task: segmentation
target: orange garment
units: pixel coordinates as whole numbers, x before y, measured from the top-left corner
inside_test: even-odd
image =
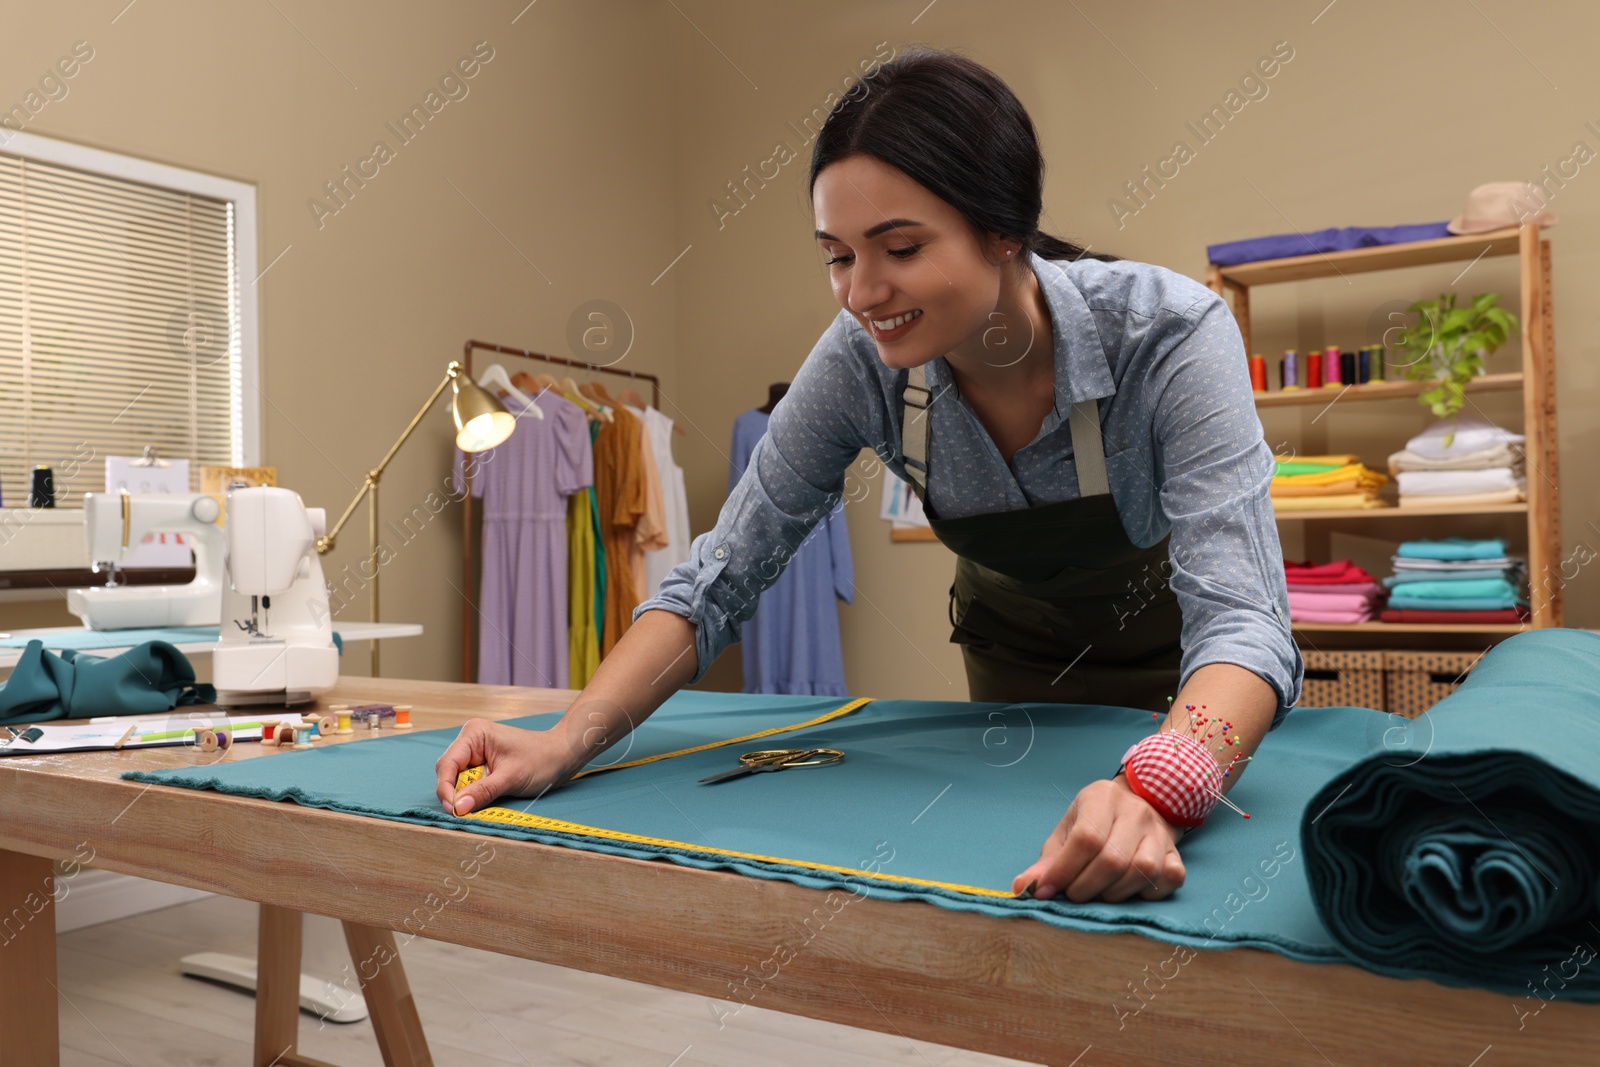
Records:
[[[657,591],[649,588],[646,553],[668,547],[669,542],[661,483],[654,448],[641,420],[639,426],[641,478],[645,488],[645,509],[635,526],[634,537],[630,546],[630,565],[635,579],[635,591],[640,602],[647,599]]]
[[[603,660],[630,626],[632,613],[639,603],[632,561],[636,526],[646,510],[646,485],[642,476],[640,439],[644,433],[641,421],[620,406],[612,408],[613,422],[602,423],[594,443],[595,483],[601,519],[602,542],[606,561],[606,585],[600,655]]]

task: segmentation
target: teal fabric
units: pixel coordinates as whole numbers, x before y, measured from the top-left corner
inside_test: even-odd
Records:
[[[1361,759],[1325,782],[1307,806],[1302,838],[1312,898],[1333,937],[1365,968],[1400,977],[1425,975],[1447,984],[1476,985],[1517,996],[1600,1001],[1600,969],[1573,963],[1600,941],[1600,634],[1560,628],[1518,633],[1497,646],[1476,665],[1461,686],[1418,720],[1416,752],[1404,755],[1398,748]]]
[[[68,649],[59,655],[45,650],[41,641],[29,642],[7,681],[0,688],[0,726],[65,718],[162,713],[181,705],[214,703],[217,694],[211,685],[196,682],[192,664],[180,651],[165,641],[148,641],[112,657],[95,657]]]
[[[38,637],[19,637],[0,640],[0,648],[23,648],[33,641],[39,641],[47,648],[57,650],[90,650],[110,648],[127,648],[148,641],[162,641],[172,644],[203,642],[216,642],[219,638],[219,627],[187,627],[148,628],[101,631],[89,629],[70,631]]]
[[[1407,571],[1384,576],[1381,580],[1384,585],[1391,588],[1401,585],[1409,585],[1419,583],[1435,583],[1442,584],[1447,581],[1461,581],[1477,579],[1503,579],[1506,573],[1505,568],[1485,568],[1479,569],[1450,570],[1447,578],[1435,571]]]
[[[1274,731],[1228,798],[1253,816],[1245,821],[1224,806],[1181,844],[1187,883],[1167,900],[1074,904],[1063,898],[1043,902],[882,880],[867,871],[1008,892],[1083,784],[1110,775],[1126,746],[1154,729],[1150,713],[1118,707],[878,700],[822,726],[578,779],[534,801],[502,802],[538,815],[696,846],[758,854],[768,860],[720,857],[690,848],[603,840],[451,817],[434,797],[434,763],[457,731],[418,732],[310,751],[284,751],[246,761],[123,775],[134,780],[281,800],[387,819],[677,863],[1003,917],[1024,917],[1081,931],[1130,931],[1190,948],[1255,946],[1308,962],[1350,962],[1391,973],[1519,993],[1532,971],[1439,967],[1441,933],[1428,926],[1403,943],[1364,941],[1349,919],[1390,869],[1350,855],[1383,842],[1383,821],[1324,844],[1325,829],[1350,826],[1360,808],[1337,790],[1354,770],[1394,784],[1436,773],[1440,744],[1450,745],[1453,774],[1470,796],[1513,766],[1535,777],[1543,752],[1561,756],[1570,776],[1560,807],[1585,798],[1573,821],[1600,822],[1600,768],[1582,769],[1600,747],[1600,696],[1589,690],[1587,704],[1551,702],[1540,688],[1547,678],[1592,686],[1600,675],[1600,635],[1544,630],[1516,635],[1489,653],[1450,700],[1468,708],[1484,678],[1507,680],[1494,719],[1429,715],[1408,722],[1365,707],[1301,709]],[[815,717],[839,704],[835,699],[682,691],[673,696],[604,761],[623,762]],[[1572,878],[1552,866],[1551,874],[1566,886],[1584,886],[1591,918],[1599,870],[1531,789],[1520,802],[1509,792],[1495,800],[1494,813],[1542,829],[1543,855],[1564,856]],[[696,779],[733,766],[740,751],[797,745],[841,748],[845,761],[702,786]],[[1457,839],[1441,833],[1404,854],[1418,872],[1443,871],[1457,854]],[[1318,866],[1344,872],[1332,899],[1313,893],[1302,834],[1319,849]],[[1388,902],[1398,919],[1412,898],[1431,903],[1435,874],[1419,873],[1411,896]],[[1507,892],[1493,914],[1527,915],[1545,902]],[[1493,923],[1492,961],[1518,933],[1502,918]],[[839,865],[862,873],[838,875],[784,863],[787,859]],[[560,716],[555,713],[512,720],[517,726],[547,730]],[[1595,660],[1580,683],[1569,660],[1576,649]],[[1459,818],[1464,804],[1447,796],[1427,805]],[[1572,987],[1564,995],[1600,1000],[1598,987]],[[1407,768],[1411,754],[1430,737],[1435,750]]]
[[[1436,540],[1423,540],[1403,542],[1397,547],[1397,553],[1400,557],[1445,560],[1499,559],[1505,556],[1506,544],[1503,539],[1473,540],[1457,537]]]
[[[126,648],[149,641],[160,641],[172,644],[203,642],[216,642],[219,638],[219,627],[172,627],[166,628],[99,631],[88,629],[52,634],[45,637],[24,637],[0,639],[0,648],[24,648],[34,641],[38,641],[46,648],[60,650],[89,650],[111,648]],[[335,632],[333,639],[342,656],[342,639]]]
[[[1403,589],[1396,590],[1395,596],[1444,600],[1467,599],[1505,599],[1509,605],[1517,597],[1517,589],[1502,577],[1467,579],[1452,578],[1441,580],[1407,582]]]
[[[1458,610],[1467,611],[1498,610],[1515,607],[1527,607],[1527,602],[1514,596],[1474,597],[1437,597],[1413,595],[1398,591],[1390,595],[1386,603],[1387,607],[1394,609],[1442,611]]]

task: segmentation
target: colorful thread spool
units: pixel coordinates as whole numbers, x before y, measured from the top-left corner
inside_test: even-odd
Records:
[[[1248,363],[1252,389],[1257,392],[1266,392],[1268,388],[1266,362],[1263,356],[1257,354],[1249,357]]]
[[[1357,384],[1359,380],[1357,376],[1357,353],[1353,351],[1341,353],[1341,376],[1345,385]]]
[[[351,717],[350,712],[346,709],[341,708],[337,713],[337,726],[334,732],[339,735],[352,735],[354,731],[351,725]]]
[[[315,724],[307,723],[291,728],[292,735],[294,739],[293,747],[297,749],[308,749],[312,747],[311,743],[316,729]]]
[[[1357,351],[1357,383],[1368,383],[1371,379],[1371,357],[1370,348],[1364,347]]]
[[[331,736],[335,733],[337,725],[334,716],[325,714],[315,720],[317,725],[319,738],[322,737]]]
[[[1286,350],[1281,360],[1280,369],[1281,388],[1286,391],[1300,388],[1298,372],[1298,360],[1297,353],[1292,350]]]
[[[394,728],[398,730],[401,729],[412,729],[412,724],[410,720],[411,706],[405,705],[397,705],[394,707],[395,719]]]
[[[1323,353],[1319,351],[1312,351],[1307,354],[1306,379],[1305,383],[1307,388],[1317,388],[1323,386]]]
[[[1342,367],[1340,349],[1336,346],[1329,346],[1325,352],[1323,370],[1325,387],[1342,387],[1345,383],[1341,377]]]

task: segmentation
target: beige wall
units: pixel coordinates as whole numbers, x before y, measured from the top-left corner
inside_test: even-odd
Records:
[[[1581,142],[1600,152],[1599,76],[1583,51],[1600,29],[1600,15],[1567,12],[1530,23],[1511,6],[1420,3],[1385,10],[1232,2],[1223,13],[1180,4],[939,3],[537,3],[512,26],[521,2],[457,11],[424,6],[281,7],[305,36],[270,7],[137,4],[111,26],[118,2],[96,17],[28,6],[22,31],[0,41],[1,92],[14,96],[75,40],[90,38],[98,52],[65,99],[40,115],[37,131],[259,183],[263,262],[293,246],[262,281],[265,455],[306,498],[338,510],[467,336],[561,353],[571,309],[596,297],[624,306],[639,330],[630,365],[663,375],[664,409],[691,431],[675,445],[688,475],[693,531],[708,529],[724,496],[731,419],[793,373],[837,310],[810,233],[803,120],[880,48],[918,41],[960,49],[1005,77],[1035,118],[1048,162],[1046,230],[1201,278],[1208,243],[1286,231],[1444,220],[1481,181],[1542,178]],[[876,514],[880,474],[859,463],[854,477],[871,492],[848,508],[858,583],[855,604],[841,608],[850,688],[860,694],[965,698],[965,682],[944,614],[953,557],[938,544],[892,545]],[[1591,236],[1600,180],[1586,164],[1551,202],[1563,465],[1563,554],[1600,544],[1600,503],[1588,457],[1600,443],[1597,331],[1584,296],[1600,279]],[[1255,305],[1257,351],[1361,344],[1388,308],[1450,288],[1460,266],[1263,290]],[[384,617],[426,622],[428,638],[389,645],[384,673],[455,678],[460,641],[457,514],[449,510],[384,571]],[[478,40],[497,50],[470,90],[319,232],[304,204]],[[1420,406],[1387,403],[1343,406],[1313,424],[1314,409],[1269,414],[1269,441],[1360,452],[1372,466],[1429,420]],[[1191,134],[1186,130],[1282,40],[1295,54],[1213,141],[1120,227],[1107,202]],[[448,421],[441,409],[384,480],[384,515],[398,518],[448,472]],[[1351,524],[1312,545],[1286,524],[1287,554],[1339,553],[1379,567],[1392,547],[1378,523]],[[1600,581],[1588,567],[1569,585],[1568,625],[1600,626]],[[1511,262],[1483,260],[1453,287],[1464,293],[1516,291]],[[798,154],[764,185],[752,181],[737,215],[727,187],[770,160],[780,142]],[[1422,527],[1417,534],[1520,533],[1513,523]],[[738,688],[737,649],[713,667],[707,686]],[[1516,423],[1514,399],[1483,399],[1485,414]],[[348,540],[333,568],[355,559]]]

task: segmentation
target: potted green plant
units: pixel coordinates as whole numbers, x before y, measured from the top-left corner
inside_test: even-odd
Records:
[[[1487,293],[1476,296],[1469,307],[1456,307],[1456,294],[1448,293],[1435,300],[1418,301],[1407,309],[1418,314],[1418,320],[1406,328],[1399,337],[1397,349],[1406,378],[1437,383],[1420,394],[1417,400],[1440,418],[1452,417],[1463,407],[1465,386],[1471,379],[1485,372],[1484,360],[1520,327],[1516,315],[1498,306],[1499,294]],[[1453,438],[1453,432],[1445,437],[1446,448]]]

